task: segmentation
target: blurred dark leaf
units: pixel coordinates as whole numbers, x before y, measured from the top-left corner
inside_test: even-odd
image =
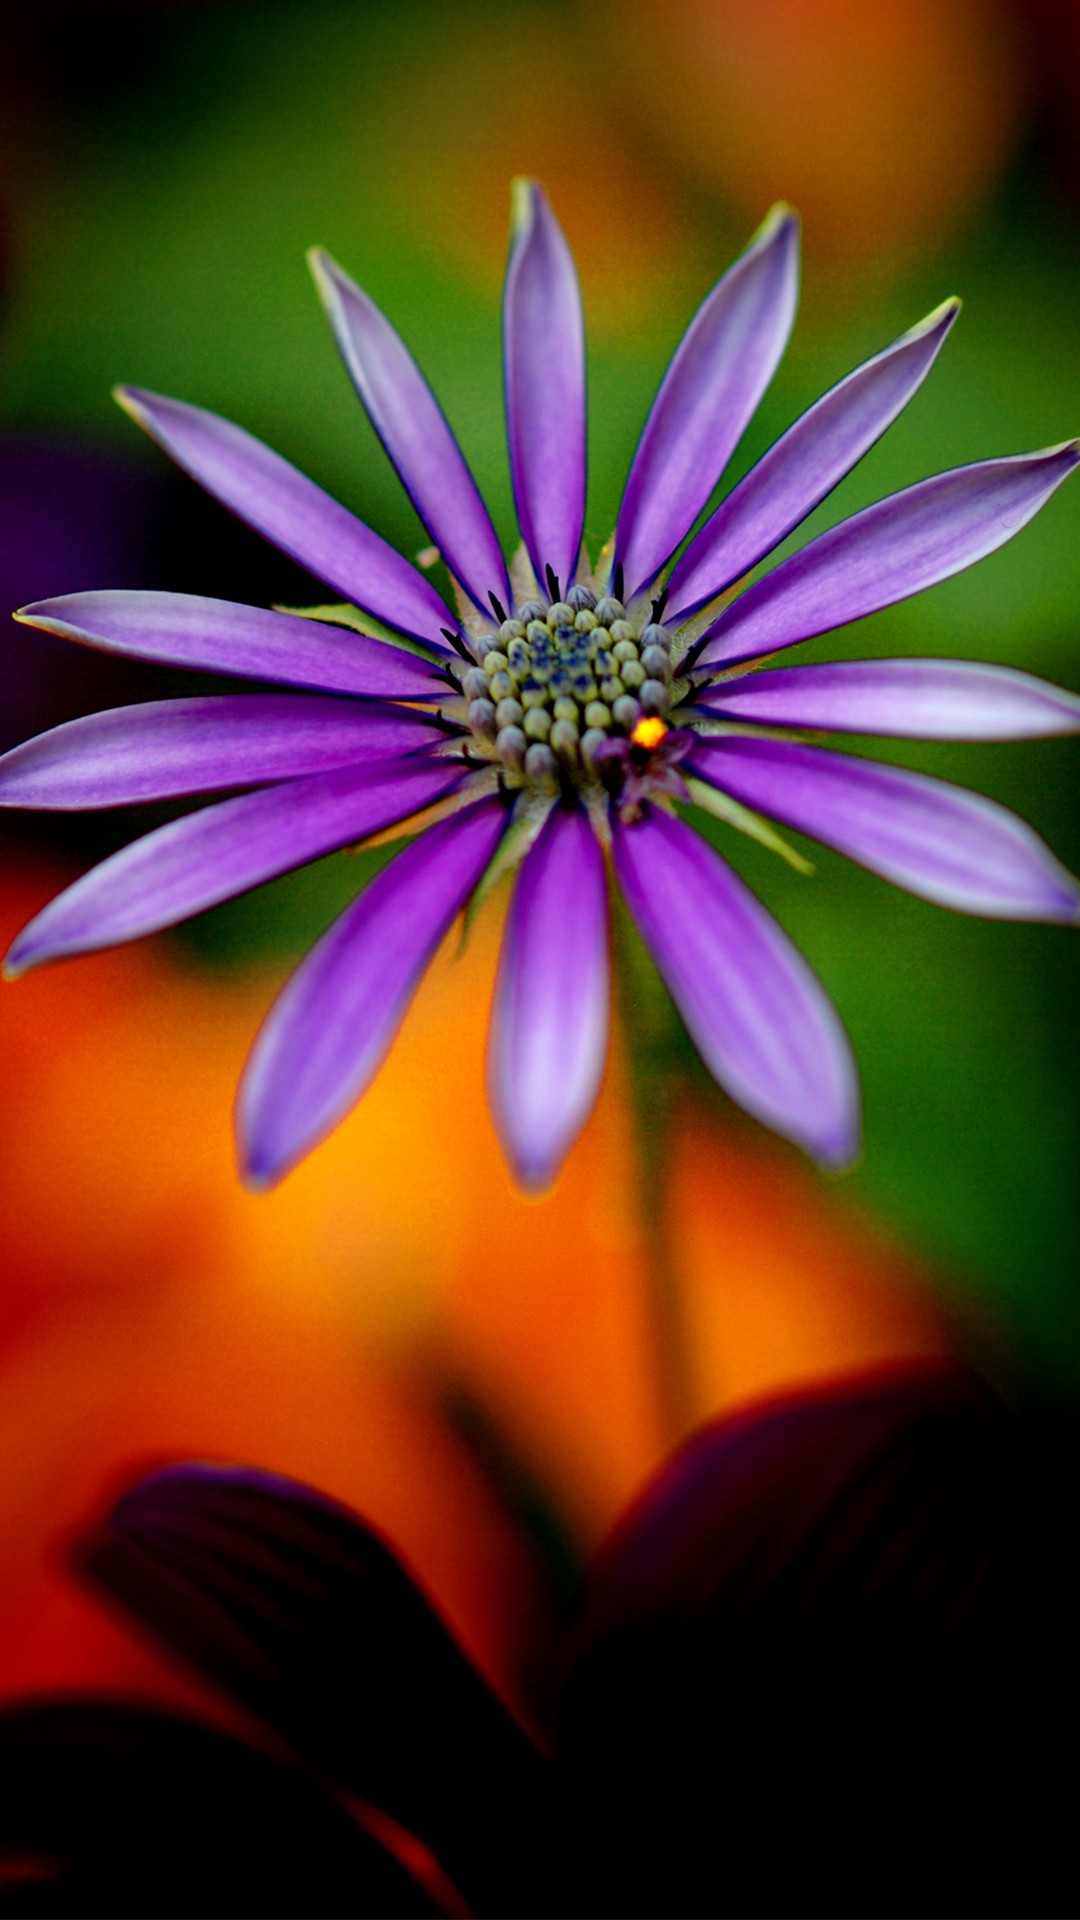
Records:
[[[703,1892],[735,1912],[821,1914],[1068,1914],[1076,1884],[1070,1810],[1074,1769],[1054,1737],[1080,1706],[1074,1620],[1080,1585],[1075,1515],[1078,1480],[1075,1432],[1035,1430],[1009,1417],[973,1376],[948,1367],[911,1369],[714,1424],[685,1446],[622,1525],[596,1566],[571,1663],[559,1749],[581,1830],[598,1839],[605,1866],[618,1862],[604,1913],[714,1913]]]
[[[440,1911],[404,1870],[313,1783],[277,1762],[209,1728],[111,1702],[76,1699],[11,1710],[0,1717],[0,1863],[7,1857],[0,1912],[97,1916],[183,1916],[424,1915]],[[20,1884],[19,1863],[28,1860],[36,1870]]]
[[[542,1879],[548,1785],[546,1764],[478,1675],[389,1549],[343,1507],[288,1480],[249,1471],[181,1466],[150,1477],[123,1498],[82,1553],[83,1570],[146,1629],[257,1714],[319,1771],[383,1808],[429,1844],[468,1897],[490,1911],[508,1911],[522,1877]]]

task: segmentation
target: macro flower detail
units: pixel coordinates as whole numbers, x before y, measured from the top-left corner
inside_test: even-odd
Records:
[[[959,310],[950,300],[831,389],[783,434],[687,541],[780,360],[794,320],[798,283],[798,223],[778,206],[694,317],[658,390],[631,466],[613,538],[593,562],[585,549],[586,429],[583,316],[573,258],[541,188],[518,185],[503,314],[508,455],[523,544],[509,566],[464,457],[424,377],[385,316],[324,252],[312,253],[312,270],[351,381],[456,587],[456,610],[373,531],[243,429],[189,404],[125,388],[120,402],[184,471],[336,593],[343,603],[285,612],[166,592],[89,592],[36,603],[18,617],[54,633],[136,658],[254,680],[275,691],[167,700],[84,717],[0,757],[0,805],[90,809],[243,789],[142,836],[71,885],[26,927],[8,954],[8,972],[159,930],[321,855],[397,830],[416,834],[310,952],[269,1014],[243,1077],[238,1108],[243,1166],[253,1184],[275,1181],[343,1117],[378,1069],[425,967],[459,912],[516,871],[491,1025],[489,1077],[496,1122],[519,1180],[535,1188],[550,1182],[592,1109],[603,1069],[609,1016],[608,865],[707,1067],[743,1107],[830,1166],[849,1162],[859,1144],[858,1086],[848,1043],[830,1000],[784,932],[681,810],[700,809],[800,863],[770,822],[811,835],[918,895],[971,914],[1068,922],[1077,919],[1079,888],[1030,828],[997,804],[949,783],[792,736],[866,734],[918,739],[1004,740],[1077,731],[1080,700],[1024,673],[962,660],[878,659],[798,666],[772,664],[783,650],[931,586],[998,548],[1036,513],[1080,459],[1077,442],[940,473],[843,520],[747,585],[751,572],[818,506],[893,422],[927,376]]]

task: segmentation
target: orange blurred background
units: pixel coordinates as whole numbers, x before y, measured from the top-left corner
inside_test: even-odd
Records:
[[[452,938],[431,973],[373,1090],[340,1130],[271,1196],[252,1197],[236,1181],[231,1134],[232,1093],[251,1037],[274,989],[269,974],[225,982],[179,968],[158,943],[62,965],[0,995],[4,1138],[0,1167],[4,1323],[0,1359],[0,1538],[4,1543],[0,1691],[90,1680],[142,1687],[157,1669],[68,1585],[60,1546],[126,1474],[169,1457],[223,1457],[295,1474],[347,1500],[393,1537],[499,1686],[522,1706],[530,1678],[556,1657],[557,1607],[513,1489],[529,1489],[555,1517],[574,1561],[588,1554],[673,1440],[654,1363],[646,1248],[622,1071],[616,1054],[598,1110],[550,1196],[526,1201],[514,1190],[486,1108],[482,1053],[498,935],[498,909],[484,915],[463,955]],[[792,1152],[687,1101],[677,1110],[664,1224],[694,1369],[687,1423],[775,1388],[903,1354],[942,1351],[946,1332],[915,1267],[873,1230],[857,1226]],[[51,887],[30,870],[2,890],[4,940]],[[502,1460],[501,1471],[457,1409],[476,1409]]]

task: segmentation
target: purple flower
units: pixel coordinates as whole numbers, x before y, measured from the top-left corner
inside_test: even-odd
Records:
[[[488,1688],[386,1542],[338,1503],[280,1476],[232,1467],[171,1466],[131,1487],[79,1551],[83,1572],[130,1620],[242,1711],[241,1739],[165,1712],[100,1698],[31,1704],[0,1714],[0,1912],[63,1914],[422,1914],[442,1910],[346,1811],[351,1794],[426,1845],[476,1915],[1066,1914],[1075,1911],[1074,1782],[1060,1739],[1078,1705],[1075,1435],[1011,1415],[962,1367],[919,1364],[716,1420],[681,1447],[623,1520],[593,1568],[566,1650],[553,1756],[538,1749]]]
[[[1029,520],[1080,459],[1077,443],[942,473],[842,521],[743,590],[748,573],[816,507],[894,420],[926,376],[958,312],[952,300],[835,386],[787,431],[679,552],[774,372],[794,320],[798,223],[780,206],[705,300],[663,379],[631,467],[612,542],[592,567],[582,545],[586,473],[583,327],[574,262],[540,187],[519,187],[503,314],[509,456],[523,544],[509,571],[461,450],[418,368],[384,316],[324,253],[311,262],[342,355],[365,408],[459,590],[456,617],[425,578],[353,516],[241,429],[187,404],[125,389],[120,400],[181,467],[348,602],[300,614],[164,593],[95,592],[37,603],[22,619],[109,651],[271,683],[288,690],[170,701],[93,715],[43,735],[0,759],[0,803],[90,809],[251,786],[149,834],[102,863],[51,903],[14,942],[9,971],[159,930],[316,857],[428,815],[424,830],[356,900],[295,973],[257,1038],[238,1100],[244,1166],[253,1183],[273,1182],[341,1118],[376,1072],[426,964],[461,908],[518,866],[490,1029],[490,1091],[506,1150],[525,1185],[549,1182],[590,1112],[604,1065],[609,992],[605,855],[704,1061],[719,1082],[753,1114],[831,1165],[849,1161],[858,1145],[858,1085],[847,1041],[827,996],[791,942],[721,857],[681,819],[681,806],[700,807],[800,862],[768,821],[807,832],[911,891],[970,914],[1075,921],[1079,889],[1029,827],[994,803],[947,783],[792,738],[792,731],[995,740],[1076,731],[1080,701],[1022,673],[960,661],[901,659],[790,667],[763,664],[779,651],[928,587],[994,550]]]

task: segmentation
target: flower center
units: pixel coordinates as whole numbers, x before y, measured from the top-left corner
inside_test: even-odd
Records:
[[[478,669],[468,675],[469,723],[507,769],[544,782],[560,772],[589,775],[602,743],[616,737],[634,738],[636,729],[655,720],[662,726],[670,706],[671,665],[669,643],[663,629],[653,622],[637,633],[620,601],[608,595],[598,599],[586,586],[574,586],[566,598],[545,607],[538,600],[526,603],[515,618],[504,621]]]
[[[638,721],[630,736],[632,744],[648,752],[654,751],[663,741],[669,730],[664,720],[657,716],[650,717],[644,716]]]

